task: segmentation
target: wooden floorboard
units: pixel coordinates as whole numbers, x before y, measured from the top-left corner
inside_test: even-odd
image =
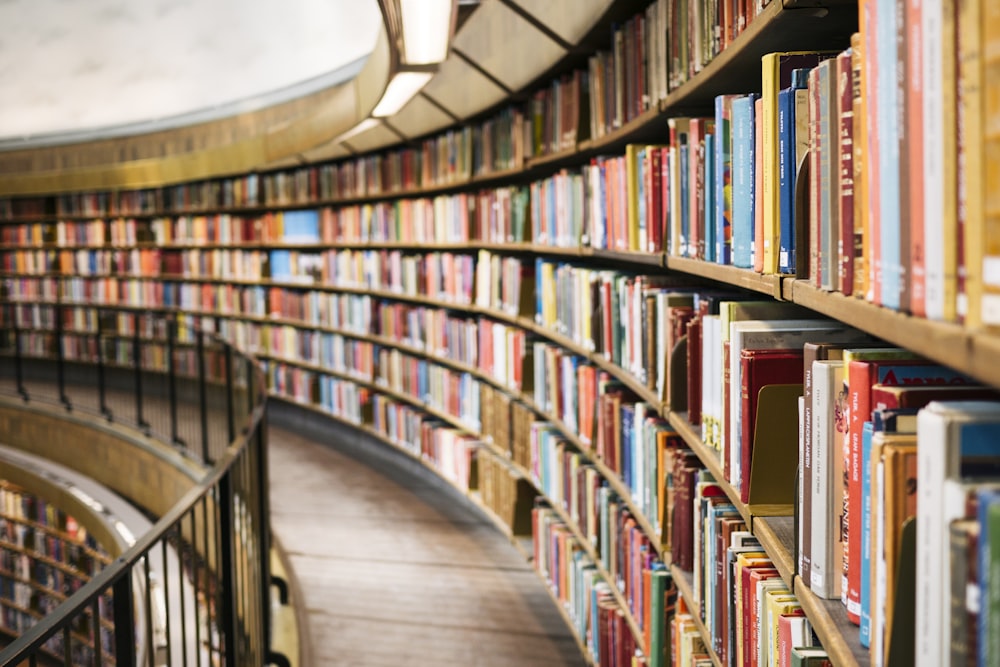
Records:
[[[285,549],[305,600],[311,658],[314,665],[355,665],[361,667],[412,665],[552,666],[585,664],[569,631],[540,580],[505,537],[455,493],[383,458],[371,458],[365,450],[351,451],[350,444],[325,442],[278,427],[273,422],[269,433],[272,527]]]
[[[403,454],[354,436],[350,430],[329,428],[325,419],[288,423],[272,417],[269,432],[271,528],[285,552],[305,613],[300,615],[303,667],[447,667],[554,667],[587,664],[544,585],[506,538],[466,500]],[[178,412],[182,435],[192,448],[197,448],[197,420],[185,404]],[[108,401],[114,413],[127,421],[134,411],[128,395],[109,391]],[[171,432],[168,410],[148,410],[145,415],[156,435]],[[68,391],[75,408],[97,412],[94,394],[71,386]],[[51,383],[37,382],[31,386],[34,396],[58,400]],[[226,432],[221,415],[212,414],[211,432]]]

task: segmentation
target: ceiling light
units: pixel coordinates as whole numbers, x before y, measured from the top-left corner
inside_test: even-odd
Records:
[[[412,72],[404,71],[396,74],[389,83],[381,99],[372,112],[374,117],[384,117],[394,115],[432,78],[432,72]]]
[[[400,0],[403,27],[404,57],[406,63],[410,65],[429,64],[441,62],[446,59],[451,28],[453,5],[452,0]]]
[[[353,127],[336,137],[332,142],[341,142],[358,135],[380,124],[381,121],[376,118],[369,117],[363,120]]]

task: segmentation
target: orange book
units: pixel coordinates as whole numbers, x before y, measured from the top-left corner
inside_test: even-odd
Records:
[[[923,149],[924,144],[922,54],[922,4],[920,0],[907,0],[905,11],[905,22],[907,32],[905,111],[903,141],[908,151],[909,172],[902,174],[902,181],[907,186],[901,190],[903,197],[908,197],[908,219],[903,217],[903,224],[909,227],[909,310],[915,315],[923,317],[926,313],[924,252],[925,234],[924,226]],[[901,305],[905,310],[907,303],[902,301]],[[908,249],[902,248],[904,256]]]
[[[982,22],[984,1],[960,2],[959,17],[959,80],[958,189],[958,238],[956,274],[956,310],[959,320],[973,326],[979,325],[979,308],[981,304],[980,271],[971,269],[982,264],[983,205],[985,194],[983,143],[984,139],[983,117],[983,41]]]
[[[983,58],[983,125],[985,129],[982,143],[984,159],[982,167],[990,182],[994,184],[1000,171],[1000,5],[994,2],[983,2],[983,31],[985,39],[981,53]],[[982,323],[992,326],[1000,326],[1000,194],[994,186],[986,189],[983,208],[982,257],[981,267],[973,267],[982,279],[979,313]]]

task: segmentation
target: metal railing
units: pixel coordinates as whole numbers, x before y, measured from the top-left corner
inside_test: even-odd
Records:
[[[0,650],[0,665],[263,665],[281,658],[270,653],[269,512],[264,379],[255,361],[206,331],[191,317],[85,305],[17,303],[0,299],[0,391],[26,403],[55,410],[85,413],[114,424],[130,427],[167,443],[204,470],[204,476],[131,547],[56,608]]]

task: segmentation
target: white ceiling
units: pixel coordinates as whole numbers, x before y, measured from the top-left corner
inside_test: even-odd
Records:
[[[382,22],[377,0],[0,0],[0,140],[140,123],[145,130],[185,123],[257,108],[317,90],[354,76],[374,46]]]

